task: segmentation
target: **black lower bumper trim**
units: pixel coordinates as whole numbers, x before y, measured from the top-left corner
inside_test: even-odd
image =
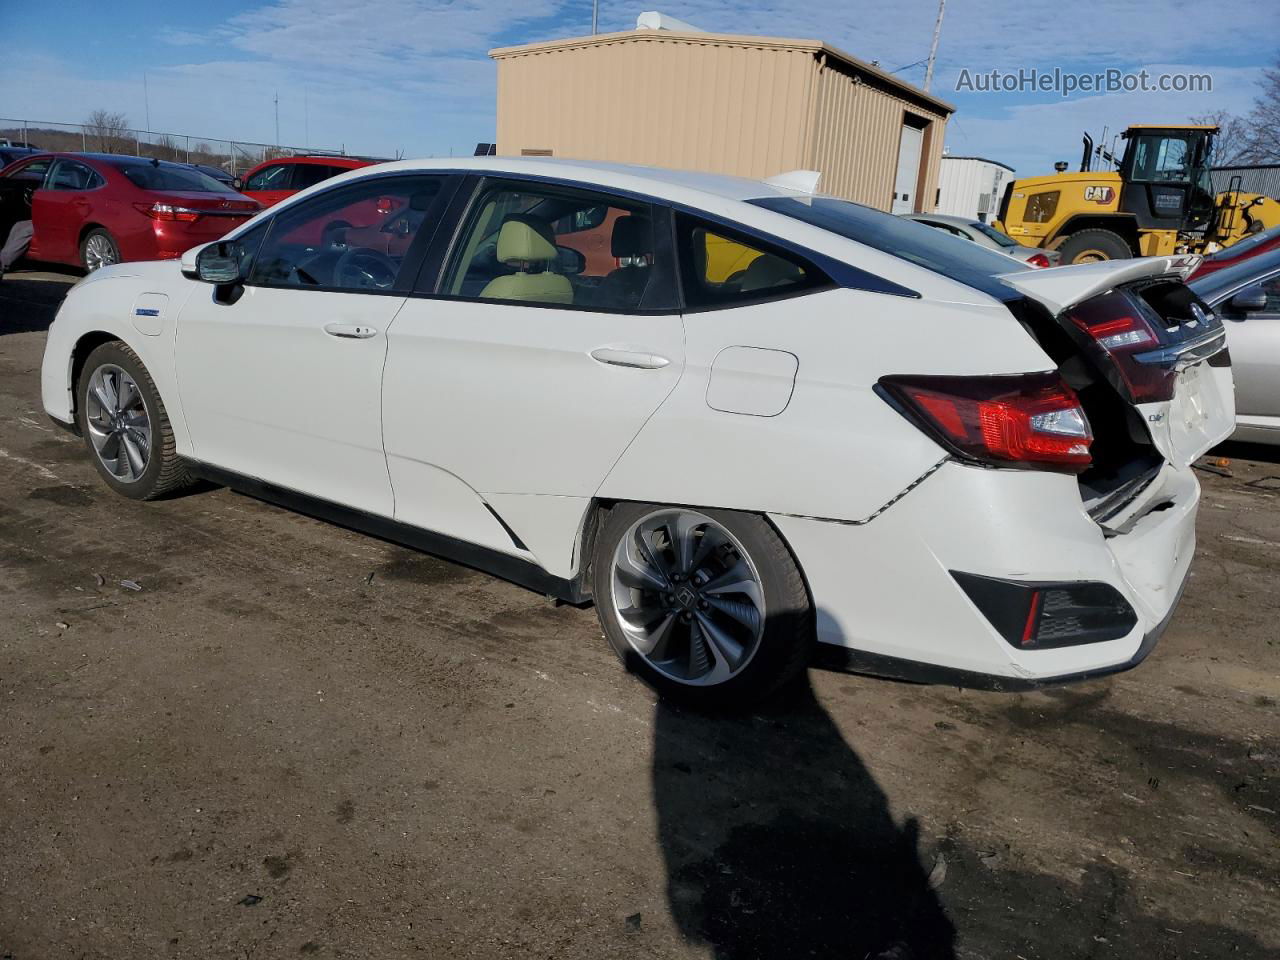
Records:
[[[1146,634],[1134,655],[1124,662],[1080,672],[1044,678],[1026,678],[988,674],[862,651],[827,643],[818,643],[812,662],[815,667],[851,673],[864,674],[915,683],[1004,692],[1022,692],[1077,683],[1123,672],[1138,666],[1151,652],[1171,621],[1180,601],[1186,582],[1185,576],[1174,601],[1164,619]]]

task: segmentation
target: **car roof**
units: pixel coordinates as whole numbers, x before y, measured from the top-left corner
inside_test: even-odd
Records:
[[[1242,260],[1240,262],[1191,279],[1188,284],[1196,294],[1207,300],[1211,300],[1224,291],[1252,282],[1253,280],[1280,268],[1280,247]]]
[[[299,164],[336,166],[356,169],[383,162],[375,158],[346,155],[314,155],[308,154],[276,157],[262,161],[254,169],[271,164]]]
[[[701,202],[709,198],[736,201],[775,196],[802,196],[798,191],[778,187],[763,181],[714,173],[678,170],[638,165],[543,157],[491,157],[427,158],[384,162],[376,166],[376,175],[399,173],[442,171],[496,175],[507,174],[536,178],[569,180],[596,187],[676,201]],[[344,174],[343,178],[371,175],[368,167],[357,174]]]
[[[58,151],[40,151],[28,157],[24,157],[19,159],[29,159],[33,157],[67,158],[81,160],[88,160],[115,166],[119,166],[154,163],[163,166],[171,166],[181,168],[190,168],[193,164],[158,159],[134,155],[93,152]]]

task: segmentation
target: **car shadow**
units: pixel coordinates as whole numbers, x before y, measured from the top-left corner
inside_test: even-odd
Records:
[[[666,868],[668,901],[675,921],[685,938],[709,946],[716,960],[842,957],[911,960],[954,957],[955,931],[931,885],[919,850],[916,821],[895,822],[881,788],[805,683],[782,702],[749,716],[711,716],[659,702],[655,720],[653,785],[660,842]]]
[[[1229,440],[1216,447],[1210,452],[1210,456],[1258,461],[1263,463],[1280,464],[1280,445],[1275,445]]]
[[[69,287],[81,276],[68,271],[33,273],[20,269],[6,273],[0,281],[0,335],[44,331],[50,326]]]

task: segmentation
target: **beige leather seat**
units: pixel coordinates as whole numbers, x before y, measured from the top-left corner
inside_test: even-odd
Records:
[[[480,294],[481,298],[547,303],[572,304],[574,297],[573,288],[568,278],[548,269],[559,257],[549,225],[533,217],[517,215],[509,218],[502,224],[498,237],[496,255],[499,261],[518,270],[515,274],[498,277],[488,283]]]

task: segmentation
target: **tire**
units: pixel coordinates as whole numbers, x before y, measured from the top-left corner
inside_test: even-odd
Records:
[[[1073,234],[1057,248],[1062,253],[1062,265],[1132,258],[1136,256],[1122,236],[1106,229],[1086,229]]]
[[[192,483],[184,461],[176,454],[173,434],[164,404],[146,367],[130,347],[118,340],[99,345],[87,357],[76,385],[77,422],[95,466],[106,484],[119,494],[136,500],[152,500],[177,491]],[[128,401],[109,410],[113,398]],[[145,424],[139,421],[140,413],[145,413]]]
[[[771,525],[761,516],[733,511],[628,503],[613,507],[602,518],[592,551],[590,576],[597,612],[605,637],[625,665],[664,696],[695,707],[742,708],[756,704],[793,685],[807,667],[813,640],[812,609],[804,579],[788,548]],[[676,545],[689,541],[682,555]]]
[[[102,267],[121,262],[118,244],[107,230],[100,228],[94,228],[87,233],[81,241],[80,254],[82,267],[90,273]]]

